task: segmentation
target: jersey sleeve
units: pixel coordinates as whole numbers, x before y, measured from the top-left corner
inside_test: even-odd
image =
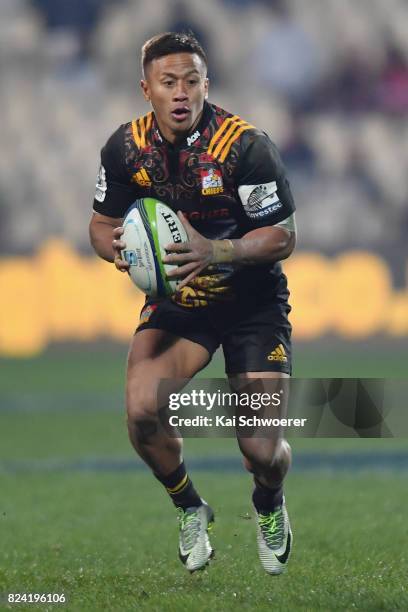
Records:
[[[122,124],[111,136],[101,151],[101,160],[97,180],[93,208],[97,212],[110,217],[119,218],[123,217],[128,209],[135,199],[134,190],[131,185],[130,177],[125,162],[124,127]]]
[[[295,210],[295,204],[286,175],[284,166],[277,149],[267,135],[261,132],[247,134],[244,144],[242,155],[237,174],[238,193],[249,225],[254,228],[277,224],[289,217]]]

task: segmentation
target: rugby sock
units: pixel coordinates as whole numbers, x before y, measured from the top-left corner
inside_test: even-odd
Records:
[[[155,474],[156,478],[164,485],[175,506],[182,508],[185,510],[190,507],[194,507],[202,505],[202,501],[194,487],[186,471],[184,460],[174,472],[166,476]]]
[[[282,482],[275,487],[271,488],[263,486],[255,477],[254,479],[255,486],[252,497],[253,503],[258,513],[267,514],[275,510],[283,504],[283,486]]]

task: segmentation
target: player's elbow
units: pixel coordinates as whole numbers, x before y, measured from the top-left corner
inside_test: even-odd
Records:
[[[292,254],[295,249],[296,245],[296,232],[288,232],[289,234],[285,248],[284,256],[283,259],[287,259]]]
[[[286,235],[283,240],[281,255],[280,259],[282,260],[287,259],[291,255],[295,248],[296,244],[296,232],[289,231],[284,229]]]
[[[107,258],[107,252],[109,255],[109,260],[110,260],[112,240],[113,238],[113,232],[114,228],[120,226],[123,220],[119,218],[112,218],[95,212],[90,220],[89,229],[89,233],[90,243],[98,255],[105,259]]]
[[[89,235],[90,243],[97,255],[108,261],[112,261],[112,249],[113,229],[113,225],[109,224],[100,220],[100,215],[94,214],[89,225]]]
[[[96,251],[97,236],[97,230],[96,225],[95,216],[93,216],[90,221],[89,226],[89,237],[90,243],[94,250]]]

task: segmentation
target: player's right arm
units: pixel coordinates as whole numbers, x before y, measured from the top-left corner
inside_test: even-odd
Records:
[[[122,271],[129,269],[129,264],[120,258],[120,251],[126,247],[125,243],[120,238],[123,232],[122,223],[122,218],[114,218],[94,212],[89,227],[90,241],[96,253],[104,260],[115,263],[116,268]]]
[[[124,215],[135,199],[134,189],[132,189],[129,174],[125,161],[124,138],[124,126],[121,127],[111,136],[101,151],[101,162],[99,170],[93,207],[94,212],[90,222],[89,230],[91,243],[97,254],[106,261],[114,263],[119,270],[125,271],[129,268],[129,264],[121,259],[119,252],[127,246],[121,239],[123,231],[121,226]]]

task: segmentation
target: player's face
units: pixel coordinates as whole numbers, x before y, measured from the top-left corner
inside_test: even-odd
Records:
[[[202,113],[204,101],[208,92],[208,80],[206,76],[206,67],[199,55],[188,53],[180,53],[166,56],[153,60],[147,67],[145,79],[141,81],[141,85],[145,99],[151,102],[158,124],[163,135],[169,142],[175,142],[180,139],[197,125]]]

